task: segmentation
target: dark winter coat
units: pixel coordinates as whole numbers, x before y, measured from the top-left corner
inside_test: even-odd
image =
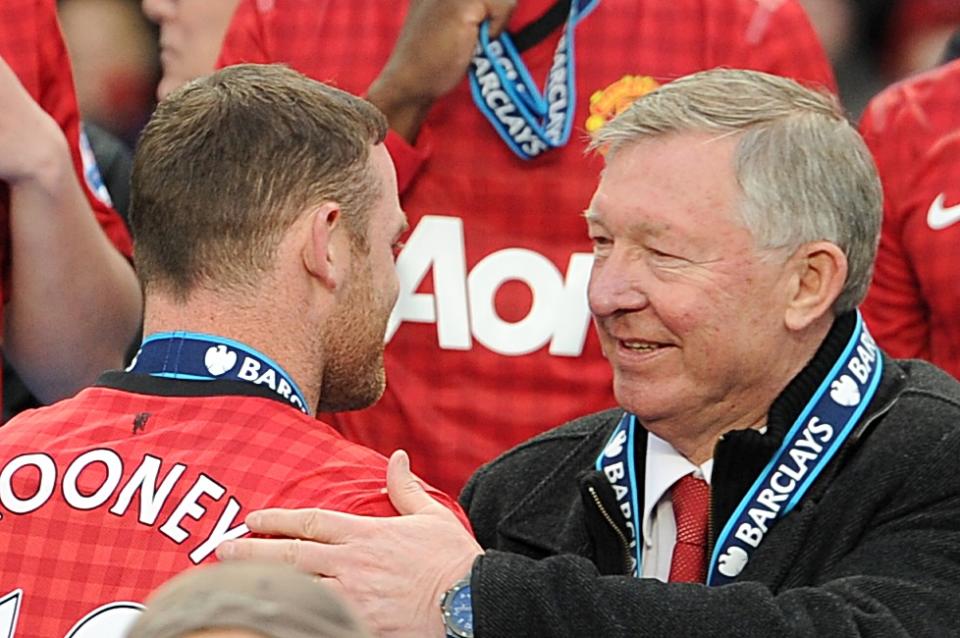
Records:
[[[886,357],[879,389],[862,420],[798,506],[771,529],[735,583],[719,587],[691,584],[670,584],[628,576],[619,514],[609,484],[592,467],[623,412],[615,409],[575,420],[515,448],[476,472],[460,496],[481,544],[489,551],[474,564],[472,583],[476,638],[507,636],[637,638],[648,636],[735,637],[960,636],[960,384],[933,366],[919,361],[896,361]],[[839,320],[815,357],[776,400],[769,413],[767,434],[750,431],[728,433],[715,448],[712,484],[712,517],[725,521],[779,445],[788,428],[838,356],[852,328]],[[646,433],[636,453],[641,483]]]

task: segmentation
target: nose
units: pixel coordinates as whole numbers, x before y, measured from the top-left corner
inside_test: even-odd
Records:
[[[622,251],[614,250],[610,255],[595,259],[593,265],[588,286],[588,300],[591,311],[596,317],[606,317],[617,313],[642,310],[649,304],[645,283],[646,267],[642,262],[631,258]]]
[[[160,24],[164,21],[170,18],[173,12],[176,0],[142,0],[141,4],[142,10],[146,17],[153,23]]]

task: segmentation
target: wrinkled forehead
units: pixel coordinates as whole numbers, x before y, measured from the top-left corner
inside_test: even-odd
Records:
[[[734,159],[739,137],[698,132],[672,134],[648,138],[620,146],[608,156],[597,187],[586,212],[587,221],[602,221],[615,214],[623,221],[641,225],[650,233],[660,233],[686,221],[697,224],[739,221],[738,211],[744,195],[737,178]]]

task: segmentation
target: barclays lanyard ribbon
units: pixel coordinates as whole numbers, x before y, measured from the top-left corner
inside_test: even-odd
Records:
[[[563,147],[570,138],[576,105],[575,62],[575,31],[577,24],[599,4],[599,0],[572,0],[569,15],[557,47],[543,93],[537,87],[508,33],[504,32],[491,42],[488,21],[482,24],[469,75],[471,90],[476,105],[513,152],[523,159],[533,159],[548,149]]]
[[[772,526],[794,509],[855,427],[875,393],[882,372],[882,357],[858,312],[855,328],[843,352],[786,434],[782,444],[751,487],[719,534],[709,565],[707,585],[721,585],[734,581]],[[627,521],[633,575],[638,578],[642,573],[642,544],[638,542],[638,527],[642,524],[634,462],[634,446],[637,423],[635,415],[625,414],[596,462],[596,469],[603,472],[614,488],[620,508]]]
[[[145,339],[131,365],[127,368],[127,372],[177,379],[206,381],[223,379],[241,381],[268,387],[305,414],[309,414],[305,398],[296,383],[270,358],[238,342],[228,339],[204,334],[176,331],[178,332],[154,333]]]

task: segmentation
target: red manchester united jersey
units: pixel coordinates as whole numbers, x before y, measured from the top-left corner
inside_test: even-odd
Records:
[[[434,105],[415,147],[406,146],[398,137],[388,137],[412,230],[398,259],[402,291],[387,333],[388,392],[375,408],[333,417],[333,423],[349,437],[385,452],[403,446],[430,481],[448,491],[458,490],[476,467],[505,449],[567,419],[612,405],[611,375],[592,330],[585,290],[592,260],[581,212],[587,207],[603,161],[584,157],[586,133],[641,93],[679,76],[720,65],[766,70],[834,88],[831,70],[802,10],[791,0],[603,0],[575,26],[573,128],[569,143],[526,161],[511,151],[475,104],[468,79]],[[406,14],[406,0],[244,0],[226,37],[220,63],[284,62],[313,77],[362,95],[388,59]],[[555,65],[562,27],[521,54],[523,61],[541,90]],[[545,14],[552,0],[520,0],[508,28],[515,33]]]
[[[926,358],[960,379],[960,285],[956,273],[960,262],[960,60],[888,88],[870,103],[861,121],[861,130],[874,155],[884,187],[884,219],[874,279],[862,312],[879,344],[893,356]]]
[[[119,638],[147,594],[177,572],[211,559],[218,542],[245,534],[243,519],[250,510],[271,506],[294,507],[315,506],[368,515],[396,515],[382,489],[385,485],[385,458],[345,439],[330,427],[298,410],[272,390],[240,381],[183,381],[117,372],[104,375],[100,384],[56,405],[22,414],[3,427],[0,456],[0,636],[22,638]],[[433,490],[433,495],[465,520],[455,502]]]

